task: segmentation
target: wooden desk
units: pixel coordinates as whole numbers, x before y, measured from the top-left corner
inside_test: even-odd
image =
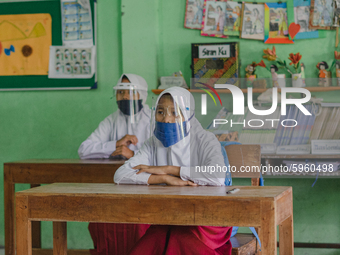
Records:
[[[26,183],[31,184],[31,187],[38,186],[42,184],[61,182],[76,183],[113,183],[113,177],[115,172],[125,161],[99,160],[62,159],[44,160],[34,160],[29,160],[6,163],[4,165],[4,191],[5,213],[5,255],[15,255],[15,234],[14,230],[15,226],[15,212],[14,214],[15,203],[14,196],[16,183]],[[40,222],[35,222],[32,224],[33,238],[33,248],[41,248],[40,227]]]
[[[66,255],[67,246],[66,239],[66,221],[133,223],[161,224],[172,225],[199,225],[222,226],[251,226],[259,228],[259,236],[262,243],[262,255],[277,255],[277,225],[279,225],[280,254],[293,255],[293,220],[292,187],[260,187],[252,186],[246,187],[242,186],[240,192],[227,196],[226,191],[231,187],[187,187],[159,186],[100,184],[63,184],[59,183],[34,188],[16,193],[17,229],[17,255],[25,255],[32,254],[31,221],[53,221],[54,249],[54,254]]]

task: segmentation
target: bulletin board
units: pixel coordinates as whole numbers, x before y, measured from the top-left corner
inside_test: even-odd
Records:
[[[46,75],[28,75],[6,76],[0,76],[0,91],[17,90],[54,90],[87,89],[93,89],[97,88],[96,70],[93,77],[88,79],[54,79],[50,78]],[[32,1],[8,1],[0,2],[0,15],[31,14],[49,14],[51,17],[52,23],[51,21],[52,45],[55,46],[62,46],[62,30],[61,13],[60,0],[54,0],[40,1],[34,0]],[[95,46],[96,44],[96,0],[90,0],[93,30],[93,40]],[[9,55],[11,53],[11,49],[6,49]],[[29,50],[25,53],[29,54]],[[4,49],[1,49],[4,53]]]

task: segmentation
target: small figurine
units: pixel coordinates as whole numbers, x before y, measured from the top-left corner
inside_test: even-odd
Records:
[[[245,74],[247,81],[247,87],[251,87],[253,83],[254,80],[256,79],[255,68],[257,66],[256,62],[252,62],[252,64],[247,65],[246,69],[245,67],[246,75]]]
[[[337,82],[337,86],[340,86],[340,61],[337,60],[335,66],[336,64],[336,72]]]
[[[317,63],[317,67],[319,70],[319,81],[318,85],[321,86],[326,87],[331,86],[331,73],[328,71],[326,70],[329,68],[328,64],[324,61]]]
[[[334,53],[335,61],[334,59],[336,69],[337,85],[338,86],[340,86],[340,52],[334,51]]]
[[[301,63],[300,68],[301,72],[301,76],[300,77],[302,81],[302,87],[306,87],[305,78],[305,68],[304,63]]]
[[[260,66],[266,69],[271,73],[272,77],[273,88],[274,87],[285,87],[285,76],[284,74],[280,74],[280,76],[277,74],[278,68],[275,64],[272,64],[269,69],[268,67],[267,67],[263,60],[260,60],[262,61],[258,63],[257,66]],[[281,79],[279,84],[279,78]]]
[[[273,63],[270,67],[270,71],[272,75],[273,88],[274,87],[279,87],[278,78],[278,74],[276,72],[278,71],[278,67],[274,64]]]

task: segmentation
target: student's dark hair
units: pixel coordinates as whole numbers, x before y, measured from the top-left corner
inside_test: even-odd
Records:
[[[270,67],[270,69],[273,68],[275,69],[275,72],[278,71],[278,67],[276,65],[272,64]]]
[[[121,79],[121,82],[123,79],[127,79],[130,83],[130,81],[126,75],[123,75]]]

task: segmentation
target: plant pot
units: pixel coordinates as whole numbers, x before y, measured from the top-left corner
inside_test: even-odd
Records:
[[[301,78],[301,73],[296,73],[298,74],[292,74],[292,87],[305,87],[305,84],[304,79]]]
[[[338,67],[336,70],[337,84],[337,86],[340,86],[340,70]]]

